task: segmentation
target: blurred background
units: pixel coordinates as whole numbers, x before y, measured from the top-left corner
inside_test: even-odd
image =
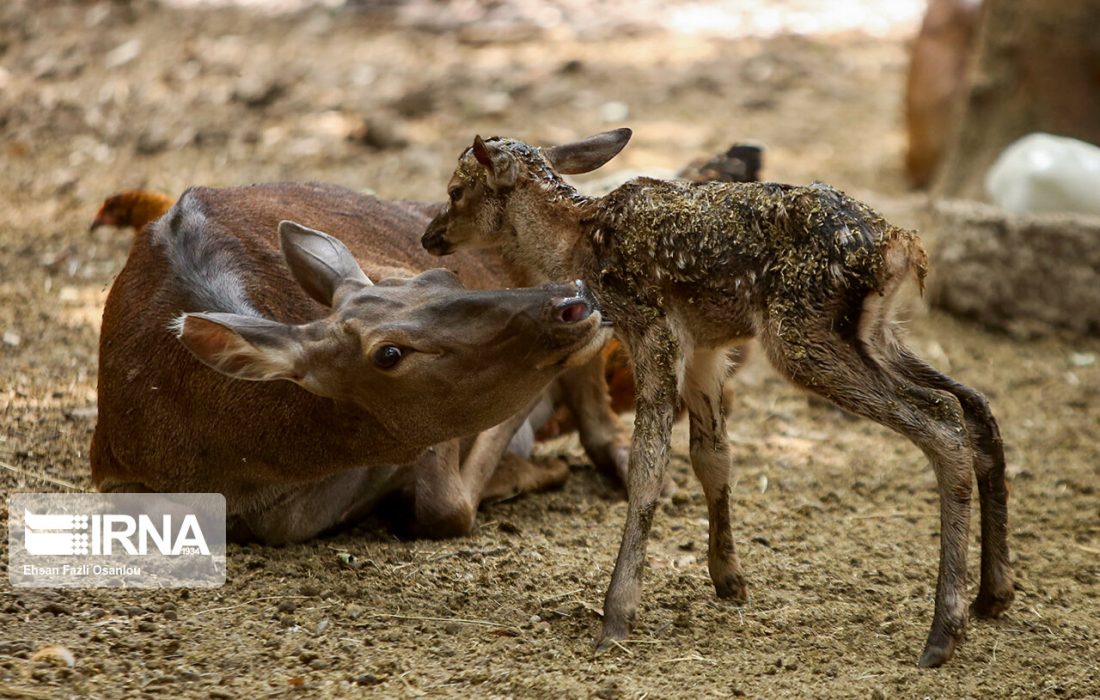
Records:
[[[126,259],[132,233],[109,226],[87,230],[104,198],[136,187],[176,196],[191,185],[228,186],[275,180],[322,180],[391,198],[442,200],[458,154],[475,136],[508,135],[546,146],[624,125],[635,133],[624,153],[582,183],[593,188],[641,172],[672,176],[745,142],[763,147],[762,179],[796,183],[824,180],[877,207],[898,224],[920,229],[933,264],[929,288],[914,312],[913,345],[934,364],[988,394],[1003,429],[1012,484],[1011,519],[1020,592],[1006,622],[974,627],[963,657],[933,675],[911,669],[925,619],[935,563],[935,482],[922,457],[894,436],[812,405],[763,368],[739,374],[730,426],[740,477],[733,498],[756,598],[745,612],[722,611],[708,598],[705,565],[687,540],[705,540],[705,509],[682,453],[673,462],[683,496],[666,506],[654,538],[649,617],[639,643],[627,675],[616,666],[626,657],[592,661],[587,644],[622,515],[622,503],[590,470],[577,473],[566,492],[495,507],[478,536],[486,554],[435,559],[438,544],[395,544],[382,534],[340,541],[382,564],[340,577],[326,542],[259,554],[237,551],[229,588],[191,605],[232,610],[231,617],[180,619],[146,611],[150,629],[92,627],[51,622],[39,599],[0,591],[0,625],[17,642],[0,641],[0,683],[32,677],[28,651],[64,638],[80,658],[107,659],[83,677],[42,671],[55,692],[135,695],[153,677],[180,697],[254,697],[273,688],[379,685],[392,696],[460,688],[563,697],[670,696],[701,687],[720,695],[848,697],[1097,696],[1100,444],[1100,155],[1100,0],[103,0],[0,0],[0,482],[6,490],[75,490],[89,487],[87,449],[95,419],[98,328],[107,289]],[[471,641],[437,625],[401,626],[335,612],[364,590],[382,610],[513,619],[520,633]],[[339,597],[299,615],[248,606],[257,586],[270,585],[273,599],[295,580],[321,581],[298,598]],[[450,596],[405,575],[429,566]],[[499,539],[522,531],[523,555],[500,554]],[[112,610],[116,599],[86,598],[80,608]],[[363,656],[358,637],[384,640]],[[202,646],[177,654],[180,634]],[[327,637],[307,626],[335,620]],[[875,661],[849,668],[848,657]]]

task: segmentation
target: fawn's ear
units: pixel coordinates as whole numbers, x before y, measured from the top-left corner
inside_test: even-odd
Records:
[[[579,141],[554,147],[543,149],[543,155],[558,172],[564,174],[578,174],[590,172],[602,166],[620,152],[631,138],[632,132],[630,128],[620,128],[591,136]]]
[[[358,262],[342,242],[329,235],[291,221],[280,221],[278,228],[281,250],[292,275],[302,288],[315,300],[329,307],[334,306],[339,292],[371,285],[371,280],[361,269]]]
[[[472,149],[475,159],[486,169],[489,179],[489,186],[495,192],[500,193],[511,189],[515,186],[518,176],[518,163],[513,155],[493,142],[485,143],[478,134],[475,138]]]
[[[187,313],[178,319],[175,326],[179,340],[203,363],[222,373],[235,378],[258,381],[284,379],[298,382],[302,378],[298,368],[304,355],[304,349],[293,326],[265,319],[226,313]]]

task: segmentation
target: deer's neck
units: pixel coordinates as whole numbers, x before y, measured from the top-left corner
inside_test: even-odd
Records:
[[[514,235],[503,251],[505,258],[520,266],[536,272],[547,281],[566,281],[590,276],[593,256],[584,239],[581,221],[590,201],[580,196],[547,198],[546,193],[538,191],[538,185],[533,184],[513,194],[508,219]]]

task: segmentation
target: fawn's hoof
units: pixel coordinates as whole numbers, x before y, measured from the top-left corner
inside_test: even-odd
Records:
[[[605,630],[598,639],[595,646],[595,651],[598,655],[609,650],[619,642],[627,637],[627,634],[609,633]]]
[[[738,605],[744,605],[748,603],[749,599],[747,583],[743,575],[739,573],[730,573],[717,578],[714,582],[717,597],[724,600],[727,600]]]
[[[924,650],[918,662],[918,666],[925,668],[933,668],[938,667],[947,662],[953,655],[956,644],[953,640],[944,645],[927,646]]]
[[[1014,591],[1010,588],[1007,593],[999,594],[990,594],[980,593],[973,602],[970,607],[971,613],[975,616],[979,618],[991,619],[1000,617],[1009,607],[1014,598]]]
[[[620,618],[613,615],[608,615],[605,610],[605,617],[600,636],[596,643],[595,650],[598,654],[604,652],[615,646],[617,642],[626,639],[629,634],[631,626],[630,621],[633,617],[633,614],[625,615]]]
[[[937,632],[935,629],[931,632],[918,662],[918,666],[925,668],[933,668],[941,666],[952,657],[957,646],[965,637],[965,622],[955,629],[959,630],[954,635],[944,631]]]

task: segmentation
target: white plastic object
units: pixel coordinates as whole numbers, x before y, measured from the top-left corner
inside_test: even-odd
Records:
[[[1010,144],[1001,154],[988,172],[985,181],[986,190],[999,206],[1014,213],[1065,212],[1100,215],[1100,148],[1080,140],[1043,133],[1032,133]]]

